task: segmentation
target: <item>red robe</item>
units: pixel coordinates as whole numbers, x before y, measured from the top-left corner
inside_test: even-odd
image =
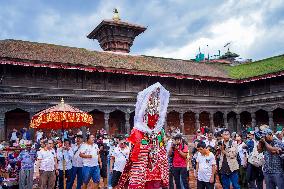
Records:
[[[150,153],[153,148],[153,143],[142,144],[142,140],[146,138],[147,139],[146,135],[142,132],[136,129],[133,129],[130,136],[128,140],[132,145],[132,149],[130,155],[130,157],[124,169],[124,171],[120,178],[118,188],[122,189],[128,186],[128,189],[154,189],[162,187],[167,187],[169,184],[169,171],[167,155],[165,147],[163,143],[157,143],[158,139],[155,139],[158,154],[154,158],[155,160],[153,161],[153,157],[151,157]]]

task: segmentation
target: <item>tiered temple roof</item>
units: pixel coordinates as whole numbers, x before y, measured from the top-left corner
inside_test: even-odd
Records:
[[[236,83],[247,82],[255,80],[262,79],[284,75],[284,55],[279,56],[237,66],[232,66],[216,63],[200,63],[189,60],[185,60],[139,55],[132,55],[123,53],[105,52],[91,51],[86,49],[49,44],[9,39],[7,40],[0,40],[0,64],[7,64],[38,67],[45,67],[61,69],[75,69],[93,72],[97,71],[124,74],[129,74],[164,77],[172,77],[180,79],[191,79],[223,82]]]

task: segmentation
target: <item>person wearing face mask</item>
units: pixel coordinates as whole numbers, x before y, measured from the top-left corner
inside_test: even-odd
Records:
[[[118,146],[114,149],[114,151],[111,156],[110,165],[110,172],[112,172],[112,184],[111,182],[112,187],[116,187],[118,184],[118,182],[123,171],[127,161],[129,157],[130,150],[128,146],[127,147],[126,142],[124,138],[121,138],[120,137]]]

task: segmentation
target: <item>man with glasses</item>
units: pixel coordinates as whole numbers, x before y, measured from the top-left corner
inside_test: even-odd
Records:
[[[42,142],[45,144],[45,147],[38,152],[38,157],[40,168],[39,167],[40,173],[40,188],[43,189],[53,189],[55,185],[56,175],[57,174],[58,176],[57,164],[56,155],[53,148],[52,149],[53,142],[50,140],[46,141],[46,140]]]
[[[129,156],[130,150],[126,143],[125,139],[121,137],[119,140],[118,146],[113,150],[115,151],[111,154],[110,167],[110,172],[112,172],[112,187],[116,187],[118,184],[118,182],[126,164],[126,162]]]

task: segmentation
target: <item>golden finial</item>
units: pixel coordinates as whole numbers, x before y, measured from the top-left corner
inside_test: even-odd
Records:
[[[61,98],[61,104],[64,104],[64,100],[65,99]]]
[[[114,11],[113,20],[116,21],[120,21],[120,17],[118,11],[117,7],[116,9],[115,7],[114,9],[113,13]]]

